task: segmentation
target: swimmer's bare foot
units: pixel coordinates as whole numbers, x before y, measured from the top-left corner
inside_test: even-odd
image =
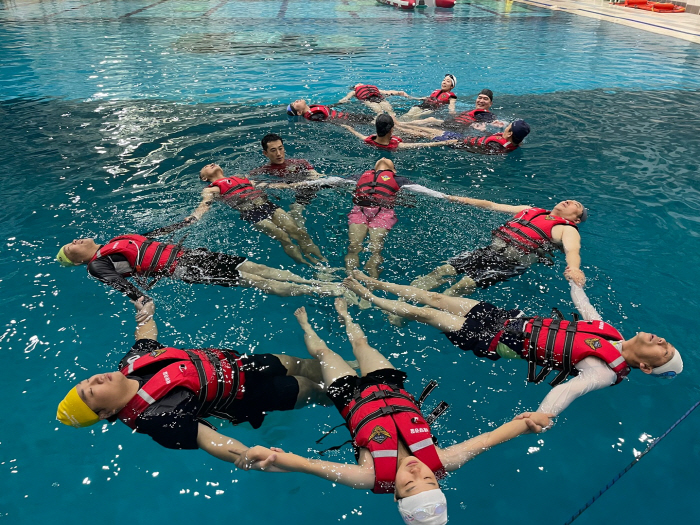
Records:
[[[308,316],[305,307],[301,307],[296,310],[295,309],[294,315],[302,328],[309,325],[308,320]]]
[[[341,324],[345,325],[347,320],[352,320],[350,315],[348,311],[348,307],[347,302],[343,297],[337,297],[334,302],[335,309],[339,315],[339,317]]]
[[[372,302],[373,294],[364,286],[354,278],[350,277],[343,280],[343,285],[350,290],[356,293],[361,299],[365,299]]]
[[[374,278],[366,274],[359,270],[353,270],[352,275],[356,280],[364,282],[366,287],[370,290],[383,289],[381,285],[384,284],[379,280]]]

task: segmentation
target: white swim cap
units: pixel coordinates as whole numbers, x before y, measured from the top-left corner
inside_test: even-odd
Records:
[[[652,369],[651,375],[658,377],[670,378],[674,378],[676,375],[681,373],[683,369],[683,362],[681,356],[676,348],[674,355],[668,362],[661,366]]]
[[[433,489],[414,495],[403,498],[398,502],[398,509],[405,523],[410,524],[443,525],[448,522],[447,509],[447,502],[444,493],[439,489]]]
[[[453,89],[456,87],[457,83],[457,81],[455,76],[451,74],[446,74],[445,77],[450,79],[453,85]]]

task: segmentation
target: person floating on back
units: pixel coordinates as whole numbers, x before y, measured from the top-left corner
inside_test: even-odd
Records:
[[[437,447],[429,427],[438,412],[424,418],[418,401],[403,387],[407,374],[397,369],[378,351],[369,345],[365,335],[349,314],[344,300],[337,299],[335,305],[360,367],[362,378],[318,336],[308,321],[305,308],[297,309],[295,315],[303,331],[308,352],[322,363],[323,381],[328,387],[328,394],[345,421],[350,432],[357,459],[356,465],[307,458],[275,448],[256,446],[248,449],[230,447],[231,453],[236,456],[236,465],[243,469],[306,473],[360,490],[370,490],[378,494],[393,494],[403,519],[408,523],[443,524],[447,522],[447,503],[438,481],[480,454],[499,444],[526,433],[540,432],[552,423],[545,413],[525,413],[491,431],[445,448]]]
[[[359,100],[377,114],[387,113],[395,117],[393,106],[385,98],[391,96],[399,96],[408,98],[417,99],[416,97],[412,97],[404,91],[396,90],[383,90],[374,85],[356,84],[348,94],[336,104],[342,104],[348,102],[353,98]]]
[[[362,140],[366,144],[382,149],[391,150],[441,146],[457,142],[458,141],[448,142],[423,142],[405,143],[400,137],[393,135],[395,124],[394,119],[389,114],[381,114],[375,119],[376,134],[368,136],[364,136],[349,125],[341,124],[340,126],[346,129]]]
[[[215,200],[221,200],[231,207],[239,211],[242,220],[252,224],[254,228],[280,243],[283,249],[294,261],[302,264],[313,265],[326,260],[305,229],[301,227],[281,208],[270,202],[266,194],[260,188],[263,184],[256,188],[252,182],[243,176],[226,177],[222,169],[218,164],[212,163],[201,169],[198,177],[209,184],[202,192],[202,199],[195,211],[181,222],[151,232],[152,236],[170,233],[181,227],[189,225],[199,220],[208,211]]]
[[[364,123],[370,123],[374,121],[375,115],[356,114],[341,112],[335,110],[328,106],[316,104],[309,105],[304,99],[299,99],[287,105],[287,116],[294,117],[300,116],[307,120],[316,122],[327,121],[331,123],[341,123],[345,122]]]
[[[653,376],[672,377],[682,372],[683,364],[680,354],[674,346],[654,334],[641,332],[627,340],[611,325],[602,321],[600,314],[592,307],[582,288],[571,282],[571,294],[574,304],[584,320],[572,322],[556,318],[526,317],[522,309],[504,310],[486,302],[448,296],[413,287],[378,281],[355,270],[354,277],[345,279],[345,285],[359,296],[389,313],[430,325],[443,332],[452,344],[465,351],[471,351],[478,357],[494,360],[502,358],[528,361],[528,381],[538,383],[544,380],[551,371],[556,371],[556,376],[550,384],[554,387],[541,403],[537,411],[558,415],[576,399],[588,392],[620,383],[633,367]],[[370,289],[385,291],[399,296],[402,301],[379,298],[356,280],[363,280]],[[429,306],[428,308],[411,305],[404,301],[414,301]],[[575,376],[570,381],[562,382],[569,376]]]
[[[413,120],[447,105],[450,114],[455,114],[457,96],[451,91],[456,87],[457,81],[455,76],[451,74],[447,74],[442,81],[440,88],[435,90],[428,96],[424,98],[421,104],[412,108],[398,119],[404,122]]]

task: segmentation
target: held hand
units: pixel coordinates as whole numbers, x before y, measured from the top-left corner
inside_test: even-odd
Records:
[[[585,285],[586,279],[585,275],[583,271],[577,268],[573,268],[567,267],[564,272],[564,276],[578,286],[582,288]]]
[[[486,129],[486,124],[482,123],[474,123],[476,124],[472,124],[472,128],[478,131],[485,131]]]
[[[547,414],[539,412],[526,412],[516,416],[514,420],[524,419],[529,433],[540,433],[546,431],[554,425],[551,419],[555,414]]]
[[[153,317],[155,309],[155,305],[154,301],[150,298],[146,296],[140,296],[137,300],[132,302],[137,310],[136,319],[137,322],[140,323],[147,321]]]
[[[263,471],[274,464],[277,457],[275,453],[271,450],[261,446],[256,446],[246,449],[231,449],[228,451],[236,457],[234,462],[239,469],[246,470],[258,470]]]

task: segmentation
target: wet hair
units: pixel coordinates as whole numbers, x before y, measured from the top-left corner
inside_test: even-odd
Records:
[[[524,120],[518,119],[511,123],[511,128],[512,134],[511,141],[516,145],[521,143],[524,139],[530,132],[530,127]]]
[[[262,146],[264,151],[267,151],[267,147],[270,142],[272,142],[279,141],[283,143],[283,139],[278,135],[273,133],[271,133],[264,136],[261,141]]]
[[[394,120],[390,115],[386,114],[380,114],[376,119],[375,124],[376,128],[377,136],[384,136],[391,132],[391,130],[394,126]]]

